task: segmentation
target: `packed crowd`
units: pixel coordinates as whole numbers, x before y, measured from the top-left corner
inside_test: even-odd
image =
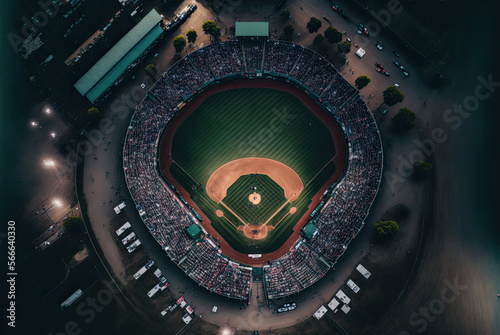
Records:
[[[231,261],[218,252],[218,248],[214,247],[215,243],[206,234],[187,255],[180,260],[179,265],[186,273],[190,277],[199,284],[209,290],[218,294],[233,298],[244,299],[248,299],[251,277],[252,272],[250,268]]]
[[[322,277],[330,269],[330,264],[325,260],[306,242],[301,237],[289,251],[277,261],[271,262],[270,266],[264,266],[264,278],[266,282],[266,292],[270,298],[278,298],[286,296],[305,288],[313,284]],[[291,280],[286,280],[286,277]]]
[[[188,55],[188,56],[200,71],[204,71],[206,73],[211,73],[215,77],[222,77],[230,73],[245,73],[245,65],[244,65],[241,46],[237,43],[231,42],[222,42],[215,44],[211,44]]]
[[[340,123],[344,125],[346,135],[351,145],[349,149],[349,167],[344,177],[334,189],[329,200],[325,206],[323,212],[316,225],[319,233],[311,239],[310,244],[320,253],[334,263],[347,248],[348,244],[356,235],[362,227],[369,210],[378,190],[382,163],[382,149],[376,125],[372,116],[366,105],[360,98],[356,97],[353,101],[349,101],[336,115]]]
[[[344,177],[332,191],[317,220],[316,225],[318,233],[309,240],[299,239],[286,254],[264,266],[264,287],[269,298],[278,298],[297,292],[311,285],[323,276],[342,254],[360,229],[378,190],[382,160],[382,150],[377,127],[371,113],[354,88],[337,73],[333,66],[316,53],[295,44],[278,41],[268,41],[260,44],[252,43],[247,45],[236,41],[228,41],[209,45],[192,53],[172,66],[152,87],[147,98],[137,106],[127,134],[124,150],[124,166],[128,186],[136,205],[144,210],[143,220],[152,234],[173,261],[177,263],[196,282],[211,291],[231,298],[248,299],[252,273],[251,268],[232,262],[219,252],[219,247],[205,234],[197,242],[187,234],[186,229],[196,221],[178,200],[175,191],[158,176],[156,165],[156,148],[160,132],[174,115],[178,112],[177,105],[199,91],[202,85],[231,74],[246,75],[250,72],[264,70],[267,74],[274,73],[293,77],[322,99],[342,127],[349,144],[349,165]]]

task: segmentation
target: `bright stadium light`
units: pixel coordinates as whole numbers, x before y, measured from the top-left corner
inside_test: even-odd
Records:
[[[61,207],[63,205],[61,201],[58,199],[54,199],[53,202],[54,205],[58,207]]]
[[[31,124],[32,126],[36,126],[38,124],[34,121],[32,121]]]
[[[54,161],[50,159],[45,159],[47,160],[43,160],[43,163],[44,165],[52,167],[56,165]]]
[[[56,133],[52,132],[51,134],[52,138],[55,138],[56,137]]]
[[[45,110],[46,113],[49,114],[51,113],[51,110],[48,106]]]
[[[225,327],[225,328],[222,329],[221,335],[230,335],[231,333],[231,332],[230,328]]]

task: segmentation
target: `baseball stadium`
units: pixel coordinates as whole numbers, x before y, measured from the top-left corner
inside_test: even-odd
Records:
[[[177,62],[159,78],[136,109],[131,121],[124,145],[123,160],[127,184],[143,222],[171,260],[196,282],[210,291],[234,299],[249,300],[253,281],[262,281],[267,300],[281,298],[301,291],[322,278],[341,256],[362,228],[380,184],[383,158],[379,133],[371,112],[358,93],[327,60],[315,52],[296,44],[266,39],[250,39],[214,43],[193,52]]]

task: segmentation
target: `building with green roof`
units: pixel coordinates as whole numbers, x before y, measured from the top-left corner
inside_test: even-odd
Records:
[[[235,22],[235,37],[268,37],[269,33],[269,22]]]
[[[187,228],[187,232],[192,238],[197,240],[200,238],[202,230],[195,224],[193,224]]]
[[[304,236],[309,239],[313,237],[317,230],[316,226],[314,224],[310,223],[308,224],[307,224],[304,230]]]
[[[122,38],[95,64],[73,85],[82,96],[86,96],[92,103],[114,83],[126,70],[163,32],[163,30],[159,23],[162,19],[159,13],[154,8],[135,26]]]

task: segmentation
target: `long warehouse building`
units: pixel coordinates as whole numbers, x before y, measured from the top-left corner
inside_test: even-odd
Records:
[[[135,26],[122,38],[98,61],[73,85],[82,96],[86,97],[93,103],[126,71],[128,67],[148,49],[162,34],[164,30],[160,24],[162,17],[154,8]]]

